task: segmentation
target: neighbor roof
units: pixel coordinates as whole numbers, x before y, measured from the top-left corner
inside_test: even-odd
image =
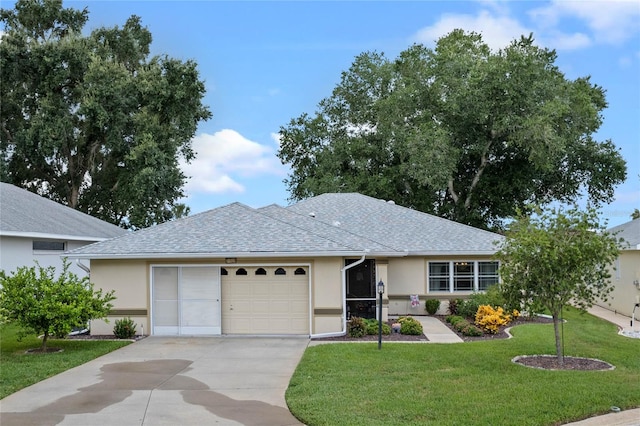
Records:
[[[636,250],[640,250],[640,219],[634,219],[634,220],[627,222],[609,229],[608,230],[609,233],[615,233],[617,238],[624,238],[624,247]]]
[[[63,238],[68,240],[99,241],[121,235],[127,231],[119,227],[35,194],[26,190],[7,183],[0,183],[0,235],[7,236],[42,238]]]
[[[70,252],[70,257],[105,258],[156,258],[165,257],[178,258],[201,257],[267,257],[286,256],[301,257],[361,255],[366,252],[380,256],[405,256],[409,254],[489,254],[495,251],[493,242],[501,240],[501,236],[358,194],[326,194],[286,207],[272,205],[257,209],[235,203],[181,219],[144,229],[110,240],[83,247]]]

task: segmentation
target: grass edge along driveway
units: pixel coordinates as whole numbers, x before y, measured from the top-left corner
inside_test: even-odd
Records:
[[[556,354],[552,324],[528,324],[512,328],[513,339],[452,344],[385,344],[379,351],[376,343],[330,344],[308,347],[291,380],[285,397],[292,413],[306,425],[489,425],[557,425],[609,412],[612,406],[628,409],[640,406],[640,339],[632,339],[618,335],[616,326],[602,319],[571,309],[565,312],[564,336],[565,340],[565,355],[595,358],[614,364],[613,371],[550,371],[527,368],[510,362],[517,355]]]
[[[11,324],[1,324],[0,329],[0,399],[28,386],[89,361],[131,343],[130,341],[82,340],[63,340],[51,338],[48,342],[48,346],[62,349],[62,352],[42,354],[26,354],[27,349],[40,348],[41,342],[35,335],[24,337],[21,341],[17,341],[18,326]]]

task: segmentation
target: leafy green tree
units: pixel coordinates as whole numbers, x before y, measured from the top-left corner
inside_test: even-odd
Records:
[[[101,290],[94,291],[88,277],[80,278],[68,270],[70,263],[65,259],[62,272],[57,275],[54,267],[21,267],[7,276],[4,271],[0,271],[0,318],[6,321],[15,322],[25,329],[21,332],[22,336],[32,333],[43,336],[41,350],[46,351],[48,337],[53,336],[66,336],[75,327],[85,327],[89,320],[106,317],[112,307],[111,301],[115,299],[113,291],[103,294]]]
[[[181,157],[188,161],[194,158],[191,141],[199,122],[212,116],[202,102],[205,90],[194,61],[182,61],[164,56],[150,56],[151,33],[143,27],[139,17],[131,16],[122,27],[99,28],[84,36],[81,32],[88,18],[88,11],[63,8],[61,0],[18,0],[14,10],[0,9],[0,17],[5,33],[0,44],[0,94],[2,98],[0,113],[0,155],[3,180],[28,189],[99,218],[127,228],[141,228],[188,213],[188,209],[175,201],[183,196],[184,175],[178,165]]]
[[[605,227],[600,224],[595,209],[589,208],[585,211],[572,208],[566,211],[560,209],[540,210],[538,215],[522,215],[511,225],[505,240],[496,255],[500,262],[500,287],[508,304],[518,306],[523,310],[534,312],[546,307],[553,317],[557,356],[559,363],[563,362],[560,328],[563,308],[571,304],[584,311],[599,299],[606,301],[612,289],[609,268],[618,255],[620,241],[606,231]]]
[[[602,124],[601,112],[607,105],[603,88],[591,83],[588,77],[569,81],[557,67],[555,51],[535,46],[532,36],[519,38],[500,51],[491,51],[479,34],[456,30],[438,40],[435,50],[414,44],[391,62],[382,53],[369,52],[359,55],[328,98],[322,99],[315,115],[303,114],[280,129],[281,143],[277,156],[292,169],[286,182],[292,201],[328,192],[359,192],[465,223],[486,228],[500,228],[504,219],[514,217],[517,209],[525,210],[530,203],[544,205],[553,201],[572,202],[586,193],[594,204],[612,200],[614,187],[626,178],[626,163],[611,141],[598,142],[592,136]]]
[[[636,208],[633,212],[632,211],[631,218],[632,220],[639,219],[640,219],[640,210]]]

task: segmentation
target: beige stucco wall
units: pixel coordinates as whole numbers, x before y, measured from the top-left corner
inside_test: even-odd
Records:
[[[615,263],[617,270],[611,270],[611,283],[614,287],[614,291],[610,295],[607,302],[601,301],[597,303],[598,305],[621,314],[631,317],[635,303],[639,303],[640,295],[640,289],[634,283],[636,280],[640,282],[640,250],[626,250],[621,252],[618,259]],[[636,308],[636,317],[640,317],[640,308]]]
[[[112,301],[114,313],[120,312],[125,314],[110,315],[107,322],[100,320],[91,321],[91,333],[97,335],[112,334],[115,320],[125,317],[130,317],[136,324],[137,333],[149,334],[150,329],[148,300],[149,296],[148,286],[149,278],[149,270],[147,262],[143,260],[92,260],[90,265],[91,271],[90,275],[91,281],[96,289],[100,288],[106,291],[115,290],[116,300]]]
[[[343,318],[342,312],[343,308],[342,293],[342,277],[341,268],[343,264],[342,258],[334,257],[336,258],[319,258],[313,261],[312,268],[312,323],[311,334],[317,334],[337,332],[342,330]]]

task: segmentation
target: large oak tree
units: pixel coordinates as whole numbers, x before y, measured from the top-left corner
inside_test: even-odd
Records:
[[[99,28],[84,36],[82,30],[88,19],[88,11],[63,8],[61,0],[19,0],[13,10],[1,9],[0,16],[5,31],[0,43],[0,71],[2,107],[0,111],[0,157],[3,180],[28,189],[99,218],[125,227],[138,228],[166,221],[189,211],[176,201],[183,196],[182,188],[186,178],[177,164],[181,157],[189,161],[194,157],[191,140],[200,121],[208,119],[211,114],[202,101],[205,91],[195,62],[178,60],[165,56],[150,56],[151,33],[142,25],[139,17],[131,16],[122,27]]]
[[[553,201],[571,202],[586,194],[593,204],[611,201],[614,187],[626,179],[626,164],[612,141],[596,141],[593,136],[602,123],[602,112],[607,106],[604,90],[587,77],[570,80],[555,65],[555,51],[535,46],[532,36],[522,37],[500,51],[492,51],[478,34],[456,30],[438,40],[435,50],[416,44],[402,52],[396,60],[390,61],[381,53],[369,52],[359,55],[329,97],[322,100],[315,115],[303,114],[280,129],[281,146],[277,156],[292,169],[286,183],[293,201],[328,192],[359,192],[479,227],[500,228],[504,219],[515,216],[516,209],[526,210],[528,204],[544,205]]]

